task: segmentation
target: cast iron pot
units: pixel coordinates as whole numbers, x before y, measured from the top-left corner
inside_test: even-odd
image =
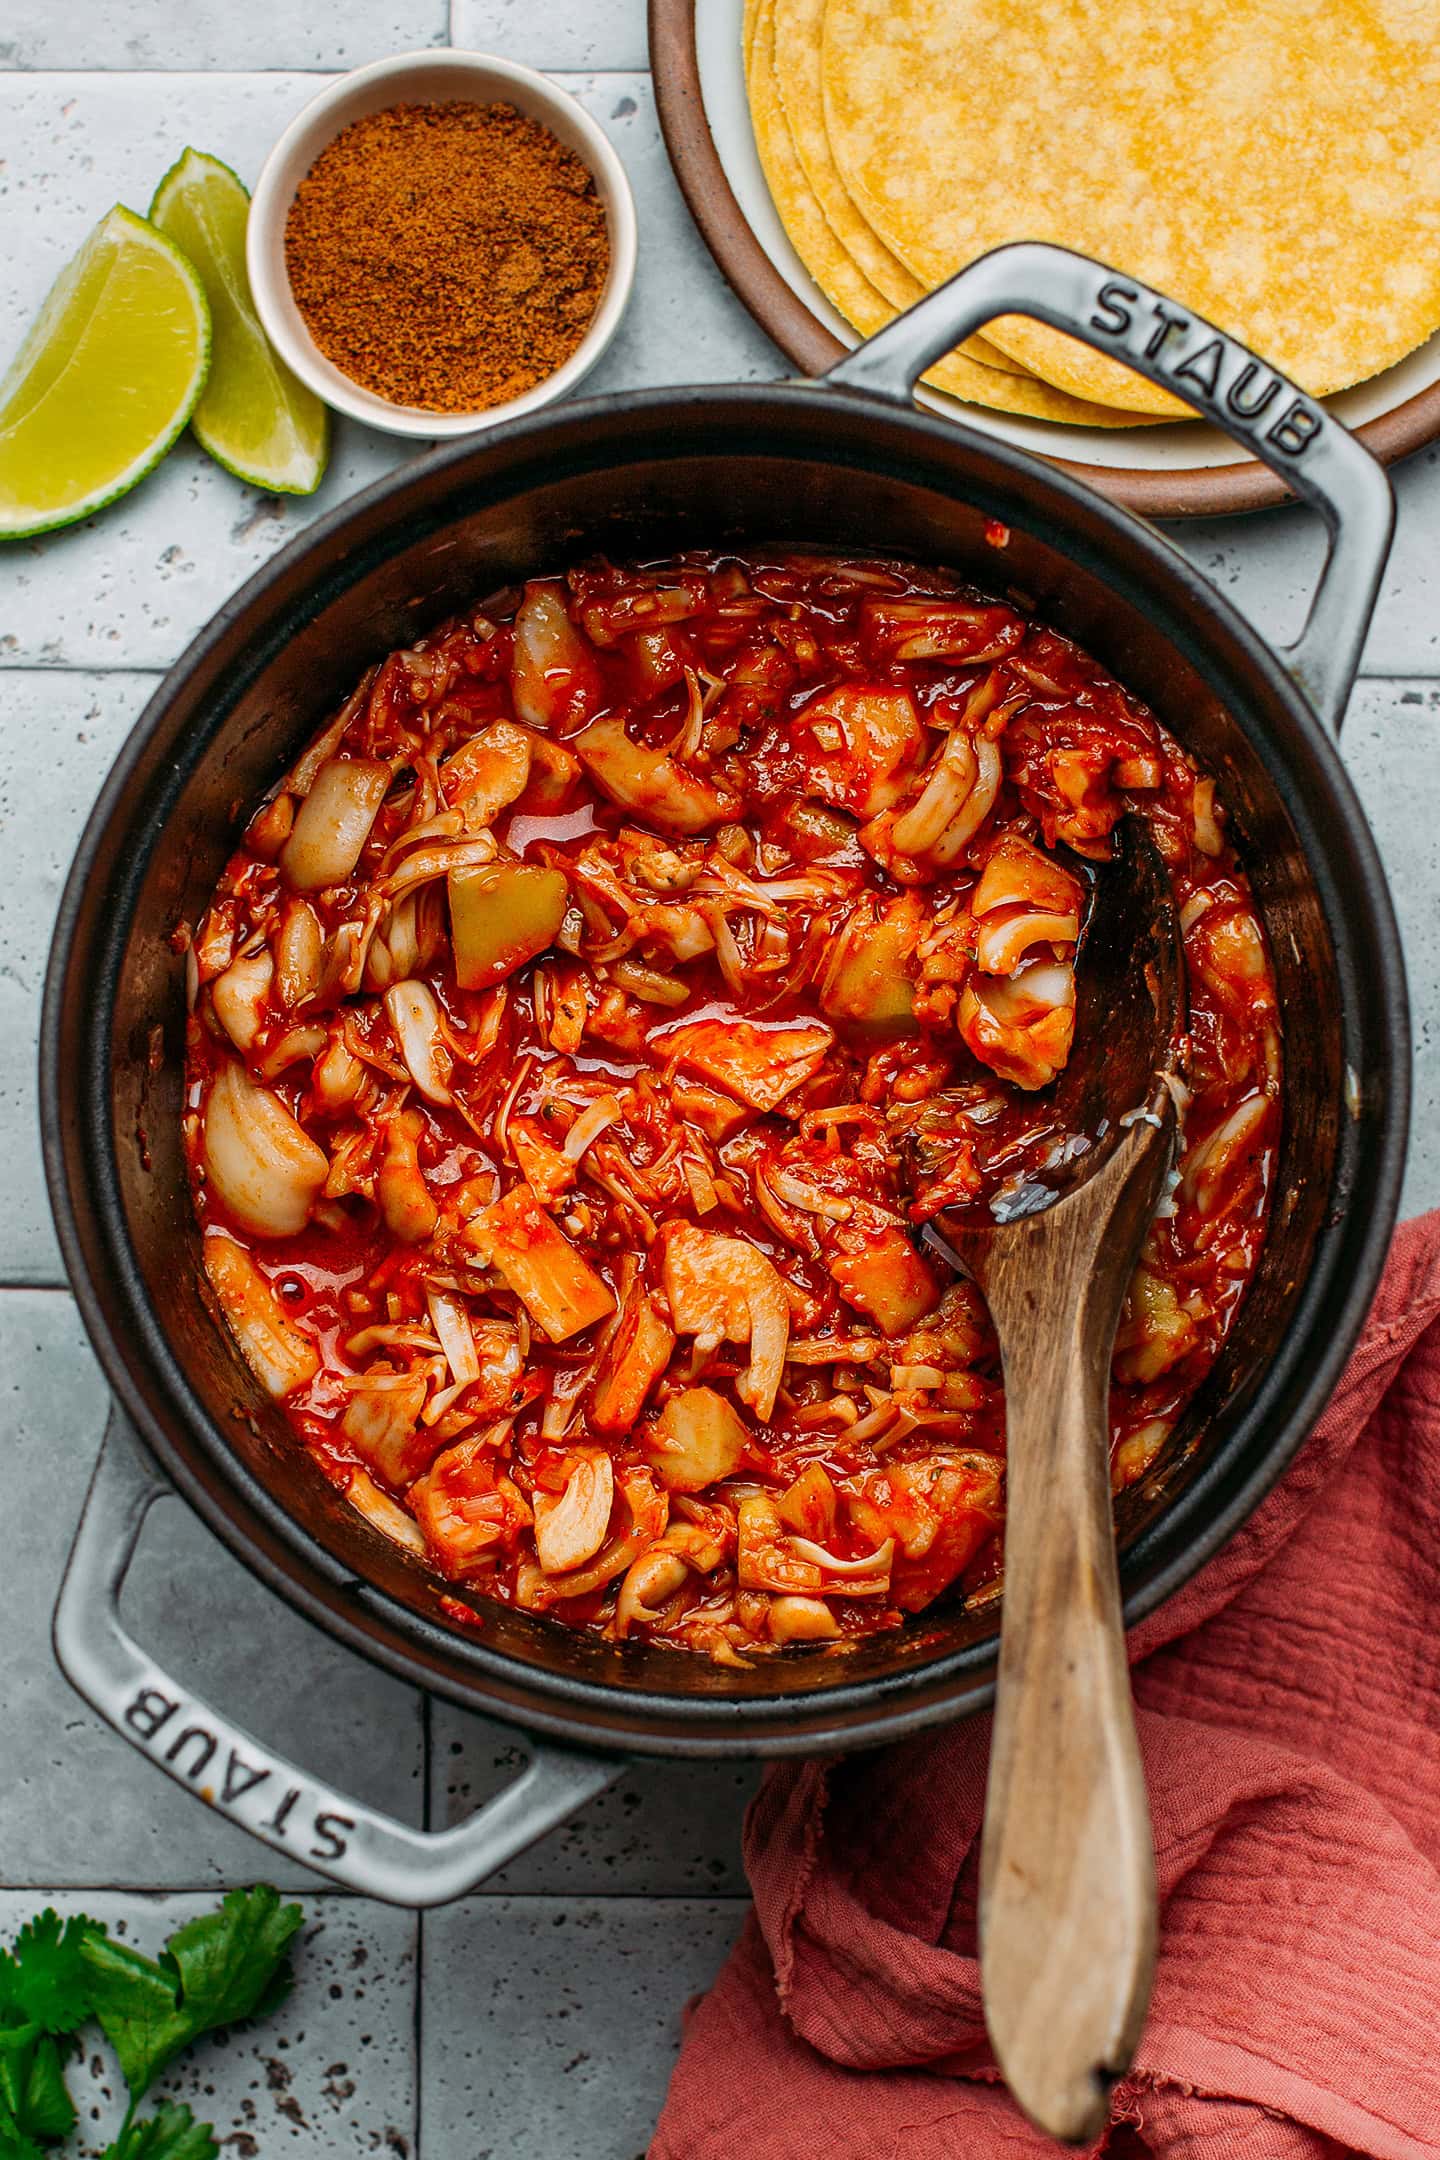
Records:
[[[1057,249],[1027,243],[981,260],[815,384],[682,388],[577,403],[441,450],[347,503],[282,553],[227,604],[167,678],[132,734],[89,821],[64,897],[47,982],[42,1045],[43,1120],[50,1191],[72,1286],[117,1401],[56,1611],[55,1648],[72,1683],[131,1742],[246,1828],[359,1890],[419,1906],[457,1896],[616,1777],[629,1754],[774,1755],[870,1746],[979,1709],[992,1694],[995,1615],[936,1610],[839,1658],[800,1649],[732,1671],[644,1644],[609,1645],[521,1612],[486,1606],[479,1632],[446,1624],[437,1580],[350,1509],[296,1445],[217,1319],[203,1283],[179,1140],[184,994],[172,930],[200,913],[250,805],[371,663],[487,589],[596,551],[654,557],[686,544],[813,543],[885,551],[955,566],[983,587],[1018,592],[1140,694],[1220,778],[1269,930],[1286,1026],[1285,1120],[1274,1217],[1258,1276],[1218,1365],[1155,1469],[1118,1508],[1128,1619],[1145,1614],[1184,1582],[1243,1521],[1289,1459],[1330,1393],[1368,1307],[1396,1212],[1408,1101],[1408,1035],[1401,951],[1379,860],[1327,730],[1338,727],[1389,545],[1393,504],[1383,472],[1343,428],[1241,348],[1140,285]],[[149,1502],[174,1487],[257,1575],[313,1621],[412,1683],[525,1728],[536,1752],[518,1783],[458,1828],[422,1835],[324,1787],[161,1671],[120,1625],[117,1596]],[[1186,395],[1324,513],[1332,548],[1303,638],[1277,657],[1163,537],[1041,463],[912,405],[918,373],[960,338],[1013,310],[1071,331]]]

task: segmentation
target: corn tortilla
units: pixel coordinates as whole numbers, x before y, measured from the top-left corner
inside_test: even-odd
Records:
[[[1433,0],[1209,0],[920,0],[826,0],[822,62],[827,131],[847,190],[872,226],[921,281],[933,285],[988,249],[1014,239],[1054,239],[1138,276],[1232,332],[1319,397],[1390,367],[1440,325],[1440,48]],[[987,327],[991,340],[1073,394],[1175,413],[1177,401],[1049,327],[1011,316]]]
[[[794,146],[811,191],[840,245],[883,298],[902,311],[923,297],[926,289],[876,235],[850,199],[833,159],[825,127],[821,70],[821,42],[825,0],[774,0],[773,74]],[[1029,372],[981,335],[975,335],[958,348],[976,360],[1010,373]]]
[[[808,185],[786,123],[773,72],[773,0],[758,0],[750,67],[751,114],[762,170],[789,238],[818,287],[863,336],[869,336],[893,319],[898,311],[865,279],[836,239]],[[1085,403],[1028,376],[1008,375],[960,354],[948,355],[926,374],[926,382],[961,399],[1000,410],[1077,425],[1114,426],[1134,424],[1137,416]]]
[[[748,85],[750,75],[756,19],[760,0],[744,0],[742,34],[743,63],[746,80]]]

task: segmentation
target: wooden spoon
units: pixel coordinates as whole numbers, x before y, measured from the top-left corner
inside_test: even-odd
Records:
[[[1011,2093],[1037,2126],[1065,2142],[1090,2142],[1106,2122],[1110,2084],[1130,2066],[1149,2002],[1158,1935],[1150,1819],[1134,1724],[1118,1584],[1108,1459],[1110,1357],[1121,1306],[1175,1150],[1176,1110],[1170,1082],[1184,1010],[1180,933],[1166,871],[1146,828],[1131,817],[1118,830],[1115,863],[1100,870],[1081,948],[1075,1047],[1054,1099],[1061,1129],[1094,1138],[1088,1150],[1023,1191],[1013,1220],[955,1210],[937,1217],[926,1242],[975,1280],[986,1296],[1001,1346],[1007,1406],[1007,1509],[1001,1647],[981,1856],[979,1925],[982,1986],[989,2037]]]

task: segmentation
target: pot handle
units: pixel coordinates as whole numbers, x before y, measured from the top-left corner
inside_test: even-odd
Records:
[[[333,1789],[260,1742],[163,1670],[128,1633],[120,1618],[119,1597],[145,1520],[154,1501],[173,1491],[118,1408],[113,1408],[61,1586],[52,1627],[57,1660],[77,1692],[127,1740],[167,1774],[256,1837],[352,1890],[410,1908],[430,1908],[463,1895],[615,1781],[626,1761],[540,1742],[522,1775],[462,1824],[440,1832],[421,1832]]]
[[[1302,634],[1282,657],[1319,718],[1338,733],[1360,658],[1393,534],[1394,498],[1384,470],[1342,423],[1244,345],[1142,283],[1057,245],[1025,241],[1001,247],[977,259],[827,371],[825,381],[909,407],[917,379],[941,356],[998,316],[1011,313],[1034,317],[1112,357],[1182,398],[1250,451],[1322,514],[1331,537],[1327,558]]]

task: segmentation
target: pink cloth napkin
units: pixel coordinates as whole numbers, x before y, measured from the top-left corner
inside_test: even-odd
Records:
[[[1102,2151],[1115,2160],[1334,2160],[1351,2153],[1401,2160],[1440,2154],[1440,1212],[1401,1228],[1362,1341],[1328,1410],[1287,1476],[1215,1561],[1131,1637],[1138,1724],[1154,1813],[1163,1943],[1152,2006],[1133,2072],[1117,2088]],[[1006,2160],[1060,2150],[1027,2124],[999,2084],[984,2034],[975,1950],[976,1873],[989,1720],[974,1720],[881,1753],[773,1769],[749,1813],[745,1846],[755,1908],[719,1981],[688,2013],[685,2039],[650,2160]]]

